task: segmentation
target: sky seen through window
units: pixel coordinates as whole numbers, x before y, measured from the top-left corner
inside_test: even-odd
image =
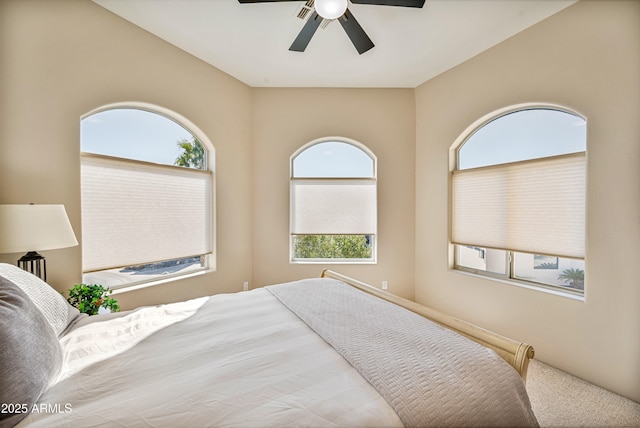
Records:
[[[459,149],[458,158],[458,169],[466,169],[579,152],[586,151],[586,121],[582,118],[573,114],[558,110],[538,108],[534,109],[522,110],[499,117],[489,122],[480,128],[467,139]]]

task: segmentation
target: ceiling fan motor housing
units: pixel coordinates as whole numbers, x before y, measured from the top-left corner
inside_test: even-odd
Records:
[[[345,12],[347,8],[347,0],[315,0],[314,5],[316,11],[322,18],[331,20],[336,19],[342,16]]]

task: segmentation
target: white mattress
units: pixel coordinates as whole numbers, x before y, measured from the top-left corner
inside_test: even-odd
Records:
[[[19,426],[48,427],[64,426],[77,427],[118,426],[132,427],[271,426],[403,426],[396,413],[369,383],[327,343],[265,289],[257,289],[249,292],[214,296],[187,302],[140,309],[122,317],[87,324],[71,331],[63,338],[64,366],[58,380],[40,398],[44,411],[31,413]]]

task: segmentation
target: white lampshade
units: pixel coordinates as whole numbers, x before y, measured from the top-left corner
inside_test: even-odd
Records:
[[[336,19],[343,15],[347,8],[347,0],[315,0],[314,5],[316,11],[322,18],[331,20]]]
[[[64,248],[79,245],[63,205],[0,205],[0,253],[11,253],[27,251],[39,251]]]

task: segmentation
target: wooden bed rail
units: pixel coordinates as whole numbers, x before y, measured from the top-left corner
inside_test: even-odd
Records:
[[[493,350],[513,367],[515,368],[525,383],[529,361],[534,357],[534,349],[531,345],[513,340],[477,326],[412,301],[392,294],[365,283],[325,268],[321,274],[321,278],[331,278],[342,281],[361,290],[405,308],[456,332],[484,346]]]

